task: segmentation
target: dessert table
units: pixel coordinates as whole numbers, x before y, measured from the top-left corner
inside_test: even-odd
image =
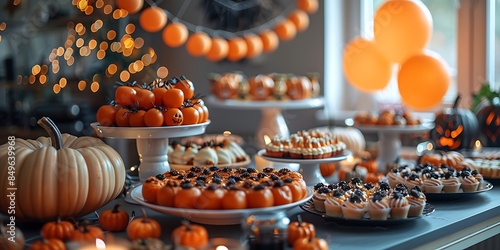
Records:
[[[317,236],[327,240],[331,249],[366,249],[368,243],[371,249],[437,249],[441,247],[453,249],[463,249],[467,247],[496,235],[500,234],[500,188],[498,186],[489,191],[470,196],[465,199],[441,201],[431,201],[436,210],[431,214],[407,223],[381,227],[365,226],[357,226],[346,224],[335,224],[326,221],[319,216],[305,211],[299,207],[295,207],[287,211],[286,215],[294,222],[300,213],[303,221],[314,223],[317,231]],[[175,227],[181,225],[182,218],[156,212],[146,208],[149,217],[159,221],[162,227],[162,241],[170,243],[170,234]],[[240,225],[205,225],[211,238],[225,237],[244,240],[243,230]],[[28,244],[39,238],[41,224],[29,222],[17,222],[26,237]],[[125,202],[122,196],[98,210],[110,209],[117,203],[122,204],[121,208],[131,213],[134,211],[138,217],[142,206]],[[125,232],[113,233],[117,237],[126,237]],[[96,214],[89,214],[86,218],[95,220]]]

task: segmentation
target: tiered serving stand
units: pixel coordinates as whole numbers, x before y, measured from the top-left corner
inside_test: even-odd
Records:
[[[226,100],[219,100],[214,96],[210,96],[206,99],[206,103],[212,107],[243,110],[261,110],[262,114],[260,122],[256,132],[257,143],[260,148],[264,148],[266,144],[264,139],[266,135],[271,139],[277,135],[283,137],[289,137],[290,135],[288,127],[282,113],[283,110],[292,110],[305,109],[320,108],[324,106],[324,98],[313,98],[302,100],[272,101],[257,101],[235,100],[230,99]]]
[[[345,150],[342,154],[332,157],[328,158],[314,159],[304,159],[284,158],[280,158],[270,157],[265,155],[266,150],[263,149],[258,152],[258,155],[266,160],[273,162],[284,163],[298,163],[300,166],[299,171],[302,175],[305,182],[307,186],[313,186],[319,182],[324,183],[326,182],[320,171],[319,166],[322,163],[338,162],[346,159],[353,154],[349,150]]]
[[[96,132],[99,137],[125,139],[135,139],[140,162],[139,167],[139,177],[141,182],[144,182],[147,178],[170,170],[170,166],[168,160],[167,150],[169,143],[169,138],[189,136],[197,135],[205,133],[206,128],[210,123],[210,121],[200,124],[176,126],[152,127],[110,127],[102,126],[97,123],[92,123],[91,126]]]
[[[377,161],[379,165],[384,167],[394,162],[398,159],[401,154],[401,141],[400,137],[402,134],[419,133],[424,133],[430,131],[434,127],[434,123],[430,122],[415,125],[394,125],[390,126],[370,125],[361,126],[359,125],[353,125],[357,128],[363,133],[370,132],[376,132],[379,138],[378,147],[378,156]],[[345,124],[353,124],[350,121]]]

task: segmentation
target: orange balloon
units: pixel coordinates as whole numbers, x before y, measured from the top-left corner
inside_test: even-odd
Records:
[[[228,42],[229,47],[227,58],[230,61],[237,61],[245,57],[246,54],[248,50],[247,47],[245,40],[239,37],[234,37],[228,40]]]
[[[377,49],[372,41],[359,37],[357,37],[347,44],[348,45],[344,48],[343,59],[343,70],[346,78],[353,86],[362,91],[367,92],[372,92],[384,89],[388,84],[392,75],[392,65]]]
[[[275,26],[275,31],[278,36],[281,40],[288,41],[292,39],[296,36],[297,30],[294,23],[290,20],[288,19],[286,19],[282,21]]]
[[[374,17],[374,40],[377,47],[391,62],[402,63],[411,56],[420,52],[427,46],[430,41],[433,29],[433,24],[432,17],[429,10],[421,1],[415,0],[389,0],[380,6],[377,10]]]
[[[213,37],[215,38],[212,38],[211,46],[206,56],[207,59],[214,62],[219,61],[227,57],[229,49],[229,46],[227,40],[217,37]]]
[[[317,11],[319,5],[317,0],[297,0],[296,3],[298,8],[303,10],[309,13],[313,13]]]
[[[141,26],[145,31],[150,32],[156,32],[160,30],[166,25],[167,21],[167,16],[164,10],[161,8],[153,6],[142,11],[139,18],[139,22]]]
[[[433,51],[428,50],[423,53],[418,54],[411,57],[401,65],[398,75],[398,86],[402,101],[406,105],[411,108],[417,110],[426,110],[434,107],[441,103],[448,89],[451,79],[447,64],[441,56]]]
[[[131,14],[132,14],[136,13],[142,9],[144,2],[144,0],[116,0],[116,4],[118,8],[125,10]]]
[[[186,46],[186,48],[189,54],[196,57],[205,55],[210,49],[212,44],[212,40],[206,33],[202,32],[198,32],[193,34],[192,34],[187,41]]]
[[[263,51],[267,53],[271,52],[277,49],[277,48],[279,44],[279,39],[277,35],[274,31],[268,30],[264,30],[266,31],[262,31],[259,35],[262,41],[263,45]]]
[[[291,12],[289,16],[288,17],[294,24],[298,32],[304,31],[309,25],[309,17],[307,13],[305,11],[301,10],[296,10],[292,12]]]
[[[171,47],[178,47],[184,44],[186,41],[188,37],[188,31],[185,25],[181,23],[177,22],[174,22],[170,24],[166,26],[166,27],[163,31],[162,36],[164,43]]]
[[[247,50],[246,57],[251,59],[259,55],[263,52],[263,43],[260,37],[254,34],[249,34],[244,37],[247,47]]]

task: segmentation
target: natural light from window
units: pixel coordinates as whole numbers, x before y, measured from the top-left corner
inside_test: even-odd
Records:
[[[432,37],[427,49],[434,51],[441,55],[448,64],[452,76],[452,80],[447,93],[444,99],[445,104],[453,102],[457,92],[456,74],[457,62],[457,10],[457,0],[442,0],[438,1],[434,0],[422,0],[431,13],[433,20],[433,32]],[[392,106],[400,103],[400,100],[397,83],[393,76],[393,79],[389,85],[383,90],[378,92],[376,95],[377,100],[381,106]],[[385,0],[373,0],[373,11],[374,13],[377,9]],[[497,39],[498,37],[498,28],[497,30]]]

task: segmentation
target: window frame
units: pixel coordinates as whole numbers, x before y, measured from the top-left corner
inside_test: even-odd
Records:
[[[373,17],[373,0],[345,0],[343,1],[325,1],[325,60],[324,93],[327,100],[325,110],[319,119],[333,119],[341,122],[346,118],[351,117],[356,110],[368,110],[373,109],[375,102],[368,102],[363,105],[359,105],[359,99],[374,99],[373,95],[361,93],[351,87],[343,75],[342,68],[342,49],[354,37],[367,34],[366,20]],[[472,101],[472,94],[476,92],[484,82],[494,83],[494,24],[495,10],[493,1],[485,0],[457,0],[457,65],[456,72],[457,94],[460,93],[462,99],[460,107],[470,108]],[[453,102],[449,101],[427,112],[435,113],[440,111],[444,108],[451,106]],[[342,25],[332,25],[332,22],[342,23]],[[339,9],[342,10],[339,16]],[[341,69],[336,71],[331,69]]]

